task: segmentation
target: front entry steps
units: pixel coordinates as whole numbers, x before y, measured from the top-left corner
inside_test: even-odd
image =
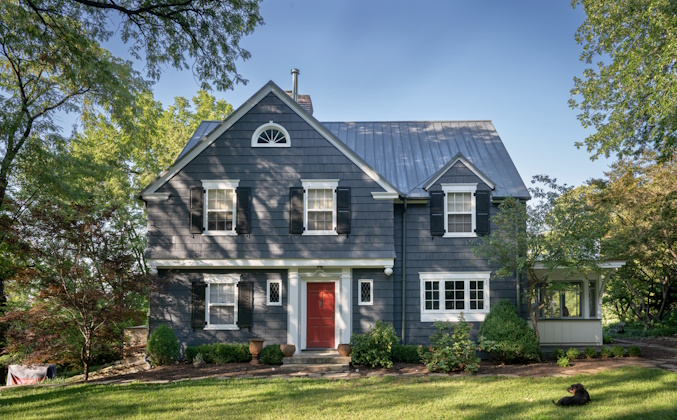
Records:
[[[303,351],[290,357],[283,357],[283,365],[278,369],[288,372],[310,372],[314,373],[329,372],[347,372],[349,369],[350,357],[341,357],[336,350],[321,350],[319,351]]]

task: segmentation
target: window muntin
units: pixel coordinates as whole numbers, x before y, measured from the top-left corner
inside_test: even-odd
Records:
[[[336,189],[338,186],[338,180],[302,180],[302,184],[304,189],[304,235],[336,235]]]
[[[267,285],[267,306],[281,306],[282,302],[282,284],[281,280],[268,280]]]
[[[280,125],[270,121],[270,122],[261,126],[254,131],[251,143],[252,147],[290,147],[290,136],[286,129]]]
[[[421,322],[430,322],[437,320],[456,321],[462,311],[468,320],[481,321],[489,309],[489,272],[471,272],[469,273],[420,273],[421,285]]]
[[[358,305],[373,305],[373,281],[370,279],[361,279],[358,283]]]
[[[540,301],[545,304],[541,314],[542,318],[547,319],[554,319],[576,317],[582,317],[582,312],[583,288],[581,282],[557,282],[550,284],[548,288],[542,288],[540,291]]]
[[[205,281],[207,285],[206,292],[205,318],[207,322],[205,329],[237,329],[237,285],[240,275],[205,275]]]
[[[442,188],[446,195],[444,203],[445,225],[445,237],[467,237],[476,236],[475,231],[476,227],[475,204],[475,193],[477,188],[477,184],[442,184]]]
[[[221,181],[207,180],[203,180],[202,184],[205,191],[204,233],[210,235],[235,235],[236,221],[237,196],[236,190],[240,180],[227,180]]]

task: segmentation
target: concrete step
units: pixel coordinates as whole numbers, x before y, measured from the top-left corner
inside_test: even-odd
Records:
[[[352,359],[349,357],[340,357],[337,352],[336,355],[305,355],[307,354],[296,355],[289,357],[283,357],[283,364],[335,364],[348,365]]]
[[[285,362],[282,366],[280,366],[277,370],[285,372],[310,372],[314,373],[331,372],[349,372],[349,364],[337,364],[333,363],[327,364],[319,364],[297,363],[293,363],[289,364]]]

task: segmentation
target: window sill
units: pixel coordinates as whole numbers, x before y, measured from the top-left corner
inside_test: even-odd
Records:
[[[358,306],[373,306],[373,302],[358,302]]]
[[[203,235],[208,236],[238,236],[237,232],[233,231],[209,231],[205,230],[204,232],[203,230]]]
[[[280,302],[268,302],[267,301],[266,306],[282,306],[282,303]]]
[[[463,311],[453,312],[425,312],[421,313],[421,322],[431,322],[440,321],[455,322],[459,321],[461,313],[462,312],[466,321],[471,322],[482,322],[490,311],[486,310],[481,312],[467,312]]]
[[[470,233],[446,233],[442,236],[445,238],[459,238],[477,237],[477,233],[468,232]]]
[[[239,330],[239,327],[236,325],[208,325],[210,326],[205,326],[204,330],[208,331],[227,330]]]
[[[335,236],[339,234],[335,231],[319,231],[305,230],[302,235],[313,236]]]

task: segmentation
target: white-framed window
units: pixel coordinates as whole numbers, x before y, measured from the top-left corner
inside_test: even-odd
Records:
[[[240,275],[230,274],[205,274],[204,279],[207,286],[205,296],[205,314],[206,324],[205,329],[226,330],[237,330],[237,314],[238,290],[237,285],[240,279]]]
[[[443,273],[419,273],[420,280],[421,322],[446,321],[457,322],[462,311],[467,321],[483,321],[489,310],[489,286],[490,272],[447,272]]]
[[[267,306],[282,306],[282,280],[267,280]]]
[[[290,136],[286,129],[280,125],[271,121],[263,125],[256,129],[252,137],[252,147],[290,147]]]
[[[205,227],[204,234],[209,235],[236,235],[236,219],[237,197],[236,190],[240,180],[202,180],[202,186],[205,191],[204,204],[204,216],[203,226]]]
[[[444,237],[472,237],[476,236],[475,230],[476,228],[476,204],[475,193],[477,189],[477,184],[441,184],[443,190],[445,194],[444,208],[445,220],[445,232]]]
[[[557,281],[549,284],[547,288],[541,288],[539,291],[539,301],[545,304],[541,312],[541,318],[546,319],[577,318],[583,317],[583,281]],[[589,310],[592,314],[593,307],[591,304]]]
[[[373,305],[373,279],[360,279],[358,282],[358,303],[360,306],[365,305]]]
[[[336,190],[339,180],[302,180],[302,185],[305,191],[304,196],[304,235],[336,235]]]

